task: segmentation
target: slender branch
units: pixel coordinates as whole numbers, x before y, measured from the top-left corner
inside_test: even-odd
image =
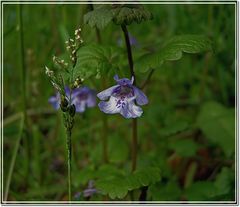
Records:
[[[22,136],[24,121],[23,115],[21,112],[20,119],[20,130],[18,136],[13,153],[12,158],[10,164],[9,171],[7,176],[6,185],[5,189],[4,200],[7,201],[9,189],[10,187],[12,176],[14,168],[17,155],[19,149],[20,143]]]
[[[136,169],[137,163],[137,136],[138,138],[137,131],[137,119],[133,119],[132,122],[132,171],[133,173]],[[134,67],[133,63],[132,52],[129,38],[128,31],[126,25],[122,24],[124,25],[121,25],[122,30],[124,34],[126,46],[127,48],[128,59],[129,67],[131,75],[132,76],[134,77],[134,83],[132,84],[136,85],[136,77],[134,71]]]
[[[140,89],[144,89],[146,86],[150,81],[152,74],[153,76],[154,70],[155,69],[151,69],[151,70],[147,77],[145,81],[140,88]]]
[[[124,25],[121,25],[122,30],[124,34],[126,47],[127,47],[128,60],[131,76],[135,77],[134,78],[134,85],[136,85],[136,79],[134,71],[134,70],[133,66],[134,67],[133,63],[132,52],[130,43],[128,31],[126,25],[122,24]]]
[[[19,57],[21,72],[21,84],[22,100],[23,120],[23,131],[22,136],[24,136],[24,144],[26,148],[27,157],[26,160],[26,180],[25,182],[28,186],[29,180],[29,174],[31,170],[30,164],[31,152],[31,147],[29,132],[30,126],[29,128],[27,113],[27,92],[26,94],[27,89],[26,78],[27,74],[25,60],[24,38],[23,25],[23,20],[22,9],[23,9],[21,4],[19,4],[18,7],[18,15],[19,35]]]
[[[72,199],[71,185],[72,181],[71,170],[71,156],[72,152],[71,137],[71,130],[67,129],[67,149],[68,165],[68,197],[70,202]]]
[[[18,12],[19,30],[19,40],[20,58],[20,65],[22,73],[22,101],[24,117],[24,121],[26,121],[27,113],[26,108],[27,103],[26,90],[26,71],[25,58],[24,43],[23,28],[22,11],[22,6],[20,3],[18,6]]]

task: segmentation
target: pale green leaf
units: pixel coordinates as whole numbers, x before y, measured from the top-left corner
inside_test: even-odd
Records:
[[[84,79],[86,79],[92,76],[95,76],[96,78],[100,78],[102,74],[111,74],[111,76],[115,73],[118,66],[117,65],[117,60],[116,60],[119,56],[119,52],[117,48],[109,47],[111,46],[105,46],[97,45],[91,44],[93,45],[84,46],[79,49],[77,53],[78,57],[78,60],[76,66],[74,70],[74,76],[75,78],[80,77]]]
[[[135,66],[136,70],[143,72],[147,71],[151,68],[156,69],[160,67],[164,62],[165,61],[172,61],[177,60],[181,58],[183,52],[188,53],[198,53],[211,50],[211,43],[209,39],[207,37],[199,35],[180,35],[182,36],[177,36],[173,38],[166,42],[164,47],[159,50],[159,51],[151,53],[148,53],[142,56],[136,61]]]
[[[114,175],[108,176],[106,173],[105,177],[101,178],[97,180],[96,185],[97,189],[104,194],[108,194],[112,199],[118,198],[120,199],[126,196],[129,190],[137,189],[141,187],[142,186],[148,186],[157,182],[161,179],[160,172],[161,171],[157,168],[149,167],[151,168],[141,169],[143,170],[138,170],[132,174],[123,175],[125,174],[118,175]]]
[[[215,102],[208,102],[203,105],[197,118],[197,125],[202,131],[206,136],[207,139],[211,142],[221,147],[227,156],[231,156],[234,152],[235,138],[235,119],[234,110],[225,107],[219,103]]]
[[[86,24],[88,24],[92,27],[96,27],[100,29],[102,29],[106,26],[107,26],[110,21],[111,23],[111,21],[113,17],[111,10],[106,8],[99,8],[87,13],[87,14],[84,15],[84,23]]]
[[[177,139],[179,140],[170,141],[169,144],[169,148],[173,150],[179,155],[185,157],[190,157],[195,155],[198,148],[198,144],[192,140],[190,139]]]

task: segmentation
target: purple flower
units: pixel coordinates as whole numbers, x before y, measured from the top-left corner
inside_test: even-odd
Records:
[[[99,191],[95,188],[94,187],[94,182],[93,180],[89,180],[88,185],[88,187],[84,190],[81,192],[77,192],[74,196],[75,199],[77,200],[81,199],[82,196],[86,198],[93,196],[95,194],[99,193]]]
[[[131,80],[127,79],[128,78],[119,79],[117,74],[116,76],[115,74],[114,79],[117,83],[117,85],[111,87],[97,94],[98,98],[102,100],[98,105],[101,111],[108,114],[114,114],[119,113],[126,118],[136,118],[141,116],[143,112],[142,108],[136,105],[136,103],[139,105],[144,105],[148,103],[148,100],[145,94],[139,89],[133,85],[134,80],[133,76]],[[105,100],[109,99],[110,100],[106,101]]]
[[[81,113],[85,111],[87,107],[90,108],[90,107],[94,107],[96,104],[96,98],[95,91],[85,86],[84,87],[78,88],[77,88],[72,91],[71,104],[74,104],[76,108],[76,112]],[[59,92],[57,92],[56,95],[49,98],[49,102],[53,107],[54,109],[58,110],[60,107],[61,100],[61,96]],[[69,87],[65,87],[66,98],[69,102],[70,98],[70,91]]]
[[[91,180],[88,182],[88,186],[83,192],[83,196],[86,197],[90,197],[96,193],[98,193],[98,191],[95,187],[94,189],[94,182],[95,181]]]

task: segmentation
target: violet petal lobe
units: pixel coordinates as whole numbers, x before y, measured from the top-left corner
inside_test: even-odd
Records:
[[[111,96],[114,91],[118,86],[119,88],[119,85],[114,85],[116,86],[113,86],[97,94],[97,97],[101,100],[105,100],[110,96]]]
[[[118,113],[120,112],[120,108],[119,108],[116,106],[117,104],[118,99],[112,96],[111,96],[109,100],[110,101],[101,101],[98,105],[101,111],[105,112],[103,113],[112,114]]]
[[[148,103],[148,99],[144,93],[139,89],[137,87],[133,86],[134,93],[136,97],[136,100],[137,104],[142,105],[146,105]]]
[[[57,110],[60,108],[60,100],[61,102],[60,97],[60,93],[58,93],[54,96],[51,96],[48,101],[53,107],[56,111]]]
[[[120,114],[126,118],[136,118],[141,116],[143,112],[143,111],[139,106],[135,105],[134,100],[132,97],[131,100],[128,100],[125,105],[126,106],[122,107]]]
[[[93,95],[93,93],[90,93],[86,101],[88,107],[94,107],[96,104],[96,98],[95,91]]]

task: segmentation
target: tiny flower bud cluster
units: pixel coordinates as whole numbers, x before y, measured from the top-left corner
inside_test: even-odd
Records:
[[[55,64],[59,66],[64,69],[66,69],[68,67],[68,63],[65,62],[65,60],[59,58],[54,55],[53,58],[54,65]]]
[[[79,77],[77,77],[74,82],[72,87],[73,89],[78,88],[79,88],[82,83],[83,83],[84,79],[83,79]]]
[[[50,70],[46,65],[45,67],[45,74],[49,77],[50,81],[53,86],[57,91],[62,92],[62,88],[61,85],[63,85],[62,82],[63,80],[62,79],[60,80],[58,79],[52,70]]]
[[[81,28],[80,28],[76,30],[75,31],[75,39],[71,39],[71,38],[67,41],[65,42],[66,46],[66,48],[69,52],[70,54],[70,58],[74,66],[75,66],[77,59],[77,51],[80,47],[80,46],[83,42],[82,38],[81,37]]]

